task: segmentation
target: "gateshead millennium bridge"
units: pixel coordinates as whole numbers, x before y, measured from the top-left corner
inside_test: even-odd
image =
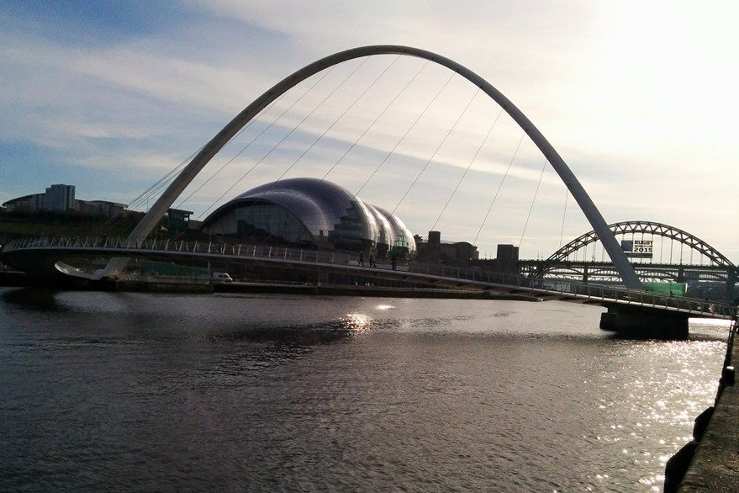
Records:
[[[304,80],[332,66],[357,58],[378,55],[394,54],[422,58],[443,66],[459,74],[479,88],[499,105],[521,128],[537,146],[560,177],[582,210],[614,263],[626,287],[638,290],[641,283],[597,208],[578,180],[559,154],[535,126],[510,100],[483,78],[459,63],[433,52],[407,46],[387,45],[376,45],[356,48],[336,53],[321,59],[295,72],[273,86],[249,105],[204,146],[165,191],[130,235],[127,243],[136,245],[145,239],[169,208],[206,164],[246,125],[260,112],[281,95]]]

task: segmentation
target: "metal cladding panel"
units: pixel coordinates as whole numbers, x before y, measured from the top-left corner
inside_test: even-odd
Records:
[[[369,227],[369,222],[365,212],[357,206],[353,196],[349,192],[335,184],[323,180],[307,178],[293,178],[270,183],[255,188],[242,194],[239,198],[246,198],[257,197],[269,200],[288,209],[299,219],[303,222],[312,234],[318,237],[320,229],[326,235],[331,231],[348,216],[359,221],[362,227],[359,231],[363,238],[371,238],[372,233]]]
[[[392,230],[393,242],[389,244],[391,247],[395,245],[395,241],[399,240],[403,242],[408,249],[409,253],[412,253],[416,251],[415,241],[411,232],[399,217],[379,207],[373,206],[378,213],[383,216],[385,220],[390,226]]]
[[[325,209],[322,205],[306,195],[284,190],[269,190],[246,197],[241,196],[234,201],[235,205],[242,204],[247,204],[257,202],[262,203],[266,202],[280,206],[289,211],[304,224],[311,234],[317,237],[321,231],[326,235],[333,226],[335,217],[330,210]]]

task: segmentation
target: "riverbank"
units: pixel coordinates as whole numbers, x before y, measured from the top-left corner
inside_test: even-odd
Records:
[[[0,286],[11,287],[35,287],[101,291],[140,292],[178,293],[204,294],[220,292],[231,293],[262,293],[331,296],[353,296],[403,298],[470,299],[532,301],[542,301],[540,297],[521,294],[498,293],[486,290],[475,290],[370,286],[327,284],[297,284],[273,282],[226,282],[211,283],[200,280],[174,279],[123,280],[117,281],[94,281],[76,280],[55,282],[48,280],[35,280],[20,272],[6,271],[0,273]]]

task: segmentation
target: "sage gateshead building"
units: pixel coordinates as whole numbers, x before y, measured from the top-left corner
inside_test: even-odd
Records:
[[[204,220],[201,232],[206,234],[236,241],[288,245],[304,248],[330,249],[372,253],[381,258],[389,255],[412,256],[416,249],[413,235],[398,217],[379,207],[366,203],[345,189],[329,181],[310,178],[291,178],[277,181],[259,186],[243,193],[217,209]]]

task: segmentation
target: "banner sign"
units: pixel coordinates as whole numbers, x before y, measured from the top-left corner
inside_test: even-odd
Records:
[[[621,246],[627,257],[636,258],[652,258],[653,252],[653,240],[621,240]]]

